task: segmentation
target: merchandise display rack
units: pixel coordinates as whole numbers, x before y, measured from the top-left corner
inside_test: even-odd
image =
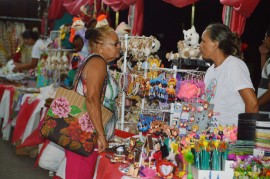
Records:
[[[183,73],[195,75],[199,73],[205,73],[205,71],[199,71],[199,67],[206,67],[210,66],[208,62],[204,62],[203,60],[195,59],[177,59],[179,60],[178,64],[173,61],[172,66],[173,64],[172,68],[144,68],[143,72],[142,72],[145,79],[147,77],[147,73],[149,70],[153,70],[170,72],[172,73],[174,78],[176,78],[176,74],[179,73]],[[125,85],[127,81],[126,77],[127,73],[127,63],[128,51],[129,39],[133,36],[128,36],[127,33],[124,37],[125,47],[123,63],[123,72],[122,74],[124,78],[123,77],[123,82]],[[121,108],[120,129],[124,131],[124,124],[136,123],[134,122],[129,122],[125,121],[125,112],[127,111],[125,108],[125,103],[127,96],[126,97],[126,93],[123,89],[122,91]],[[173,118],[175,103],[171,103],[170,105],[170,109],[162,110],[158,110],[158,112],[159,112],[166,113],[170,113],[170,120],[169,125],[171,126],[173,122]],[[157,112],[156,110],[150,109],[145,108],[144,103],[145,105],[145,98],[143,98],[141,102],[141,104],[140,109],[137,110],[141,112],[146,111],[148,111]],[[183,65],[188,65],[198,67],[195,69],[181,69],[182,64]],[[135,36],[139,39],[141,37]]]

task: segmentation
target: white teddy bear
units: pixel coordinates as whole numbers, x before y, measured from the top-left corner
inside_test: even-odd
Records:
[[[199,45],[199,35],[196,31],[195,27],[193,26],[190,28],[192,29],[184,30],[183,29],[184,39],[177,42],[178,53],[172,53],[174,52],[166,53],[166,57],[168,60],[168,61],[172,60],[176,60],[180,58],[187,59],[202,59],[200,50]]]
[[[184,38],[184,40],[180,40],[177,44],[178,50],[181,58],[198,59],[199,59],[200,55],[201,55],[199,45],[199,35],[196,31],[195,27],[193,26],[192,25],[191,29],[185,30],[183,30]]]

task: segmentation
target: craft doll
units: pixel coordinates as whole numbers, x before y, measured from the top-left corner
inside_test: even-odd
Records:
[[[145,81],[143,78],[140,83],[141,83],[140,86],[139,93],[138,93],[141,98],[144,98],[145,96],[146,91],[145,93],[146,87]]]
[[[130,165],[129,169],[126,175],[131,176],[133,178],[137,177],[139,173],[139,166],[138,162],[133,163],[135,164]]]
[[[179,135],[181,136],[185,136],[187,132],[187,126],[188,128],[187,124],[187,120],[180,119],[182,120],[180,120],[179,129]]]
[[[138,130],[142,132],[147,132],[150,128],[150,123],[149,119],[145,119],[147,120],[142,120],[142,121],[138,123]]]
[[[163,104],[166,100],[166,96],[165,98],[166,94],[167,82],[166,80],[162,80],[161,82],[160,95],[160,100]]]
[[[155,95],[155,99],[160,99],[160,95],[161,83],[161,79],[160,78],[156,78],[156,82],[154,88]]]
[[[175,92],[176,80],[175,78],[170,78],[168,82],[168,86],[166,90],[166,91],[168,95],[168,102],[174,102],[176,98],[175,96]]]
[[[170,136],[169,135],[170,139],[174,140],[178,137],[179,131],[177,128],[174,128],[170,130],[171,135]]]
[[[191,135],[194,136],[196,135],[199,129],[199,126],[197,125],[193,125],[191,129]]]
[[[147,78],[145,80],[145,93],[144,97],[149,97],[150,93],[149,95],[150,91],[150,80],[151,79]]]
[[[151,100],[155,99],[156,96],[155,91],[156,80],[155,79],[151,79],[150,82],[149,96],[149,100],[150,98]]]
[[[157,142],[154,147],[155,151],[155,153],[154,151],[152,158],[153,156],[153,160],[154,158],[156,162],[157,163],[162,160],[162,155],[161,146],[160,142]]]

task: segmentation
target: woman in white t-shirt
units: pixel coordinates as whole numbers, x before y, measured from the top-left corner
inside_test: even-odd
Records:
[[[216,118],[218,123],[222,125],[238,125],[238,113],[258,113],[258,103],[250,77],[249,71],[245,63],[241,60],[242,54],[240,50],[239,39],[237,35],[231,32],[231,30],[226,25],[217,23],[209,25],[202,34],[202,40],[200,44],[201,52],[204,59],[211,59],[214,63],[207,71],[205,76],[206,92],[206,100],[213,104],[214,104],[214,118]]]
[[[44,48],[44,44],[43,40],[39,38],[39,33],[35,31],[27,30],[23,32],[22,36],[24,44],[25,45],[30,46],[34,46],[32,47],[31,56],[31,61],[27,63],[14,63],[15,65],[14,72],[20,71],[33,69],[37,67],[38,61],[39,60],[42,53],[42,48]]]

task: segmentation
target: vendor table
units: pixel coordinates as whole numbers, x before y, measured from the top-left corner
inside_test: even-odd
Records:
[[[125,176],[125,174],[120,172],[119,168],[121,164],[122,163],[111,163],[109,158],[108,158],[104,155],[107,153],[103,152],[105,153],[101,153],[98,157],[95,169],[95,172],[94,179],[134,179],[134,178],[127,176]],[[119,130],[116,129],[115,131],[115,135],[122,138],[126,138],[134,136],[134,134],[129,133]],[[157,179],[161,178],[157,176],[158,177],[153,178],[152,176],[151,179]],[[178,179],[179,177],[174,176],[174,179]],[[148,177],[138,177],[141,178],[150,178]]]
[[[13,103],[13,99],[15,91],[15,90],[14,86],[6,85],[0,85],[0,119],[3,118],[1,130],[2,130],[2,136],[3,140],[9,140],[11,128],[11,116]]]
[[[44,105],[46,99],[50,97],[54,96],[55,90],[52,86],[48,86],[40,89],[40,93],[36,93],[35,90],[32,92],[26,91],[22,91],[22,86],[18,87],[13,85],[0,84],[0,122],[2,122],[1,130],[2,132],[2,139],[8,141],[10,138],[12,125],[15,126],[17,117],[20,121],[22,118],[25,124],[22,125],[25,126],[23,134],[20,136],[23,142],[35,129],[36,129],[38,125],[42,115],[45,115],[42,113],[40,113],[41,109]],[[34,109],[31,110],[31,114],[27,114],[27,119],[25,119],[26,115],[23,111],[19,111],[22,105],[28,105]],[[33,102],[36,101],[38,105],[29,105],[29,104]],[[12,116],[12,114],[16,114],[16,116]],[[23,88],[26,89],[33,89],[31,88]],[[28,111],[30,109],[24,108]],[[15,117],[14,120],[11,118]]]
[[[119,163],[113,164],[110,161],[106,156],[105,158],[105,153],[101,153],[103,154],[100,154],[97,160],[95,172],[94,179],[108,178],[117,179],[121,179],[124,174],[120,172],[118,168],[119,168],[120,164]]]

